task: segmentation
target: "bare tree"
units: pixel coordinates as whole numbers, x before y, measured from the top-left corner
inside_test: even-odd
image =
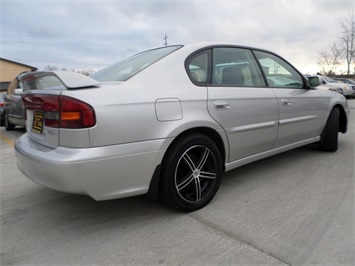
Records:
[[[59,67],[49,65],[45,66],[44,70],[45,69],[47,71],[56,71],[59,69],[57,68]]]
[[[342,47],[347,64],[347,75],[351,74],[350,73],[350,66],[353,61],[354,63],[355,55],[355,18],[353,12],[352,12],[350,13],[349,13],[348,17],[339,20],[339,25],[341,29],[340,38],[340,43]]]
[[[77,70],[74,72],[79,73],[80,73],[84,75],[89,76],[97,71],[93,70],[94,69],[80,69],[82,70]]]
[[[63,67],[60,69],[56,66],[48,65],[43,68],[47,71],[59,71],[57,70],[64,71],[68,71],[73,72],[80,73],[84,75],[88,76],[96,72],[96,70],[94,69],[89,68],[87,69],[76,69],[78,70],[73,69],[69,70],[65,67]]]
[[[329,51],[324,51],[319,53],[318,64],[321,68],[321,73],[328,76],[331,76],[335,74],[336,67],[340,65],[341,63],[341,59],[343,55],[343,53],[341,49],[339,49],[336,43],[333,43]]]

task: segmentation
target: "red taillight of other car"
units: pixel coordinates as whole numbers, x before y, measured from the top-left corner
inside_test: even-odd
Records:
[[[24,95],[22,96],[24,104],[26,109],[36,111],[42,111],[44,114],[44,123],[46,127],[76,129],[93,127],[96,123],[95,112],[91,105],[77,99],[72,98],[67,96],[59,95],[52,95],[37,94],[33,95]]]

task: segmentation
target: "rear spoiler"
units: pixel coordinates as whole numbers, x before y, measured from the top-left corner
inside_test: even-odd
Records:
[[[73,72],[65,71],[56,71],[52,72],[48,71],[41,71],[37,72],[31,72],[21,75],[18,77],[24,84],[28,82],[28,89],[41,89],[38,85],[31,82],[43,77],[52,76],[56,78],[68,89],[76,89],[92,87],[100,87],[101,83],[85,75]]]

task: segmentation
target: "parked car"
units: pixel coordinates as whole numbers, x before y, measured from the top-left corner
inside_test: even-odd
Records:
[[[355,81],[351,79],[347,78],[334,78],[334,80],[338,81],[336,82],[341,82],[346,84],[350,84],[348,85],[351,86],[352,90],[352,98],[354,98],[355,96]]]
[[[4,99],[6,95],[6,92],[0,92],[0,126],[3,126],[4,124],[5,117],[4,112]]]
[[[8,131],[12,130],[17,126],[25,127],[25,111],[22,99],[22,95],[24,91],[29,90],[41,89],[45,87],[47,88],[61,85],[61,82],[56,78],[49,76],[33,79],[32,80],[31,72],[23,72],[13,79],[10,84],[6,95],[4,100],[5,116],[4,114],[5,127]],[[25,84],[23,81],[25,76],[27,80]],[[29,76],[24,74],[29,73]]]
[[[313,76],[309,76],[308,79],[312,78],[313,80],[318,79],[317,83],[319,83],[318,89],[322,89],[334,91],[339,93],[342,93],[345,97],[350,98],[352,97],[353,92],[352,88],[349,84],[341,83],[340,81],[340,83],[333,79],[329,77],[319,75],[315,75]]]
[[[12,130],[17,126],[25,127],[25,112],[21,96],[23,91],[21,78],[21,74],[12,80],[8,88],[7,93],[4,100],[4,105],[5,113],[4,117],[5,129],[8,130]]]
[[[203,43],[197,44],[169,46],[142,52],[104,69],[89,77],[70,72],[39,72],[31,74],[33,80],[49,75],[61,81],[63,87],[25,91],[23,98],[27,113],[27,132],[16,141],[15,146],[18,167],[31,180],[46,187],[64,192],[89,195],[96,200],[107,200],[145,194],[152,198],[159,198],[169,206],[185,211],[194,211],[208,204],[217,192],[224,172],[249,163],[304,145],[317,142],[322,150],[335,152],[338,148],[338,132],[345,133],[347,129],[348,106],[344,96],[324,90],[317,90],[310,86],[307,79],[293,66],[277,54],[261,49],[235,45]],[[267,79],[275,74],[274,65],[277,65],[277,74],[288,77],[284,83],[270,84]]]

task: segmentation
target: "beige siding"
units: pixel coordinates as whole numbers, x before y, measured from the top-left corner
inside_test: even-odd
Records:
[[[9,82],[19,74],[25,71],[31,71],[31,67],[27,67],[23,65],[18,64],[11,62],[5,61],[0,59],[0,82]]]

